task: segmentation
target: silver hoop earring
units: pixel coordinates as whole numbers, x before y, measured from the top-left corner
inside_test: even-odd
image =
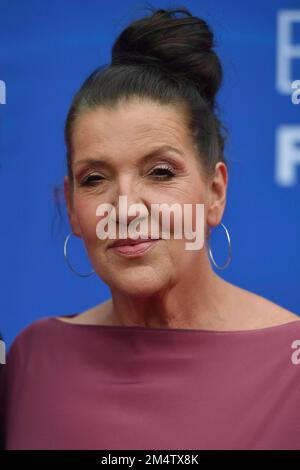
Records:
[[[230,264],[232,258],[231,243],[229,233],[226,227],[223,223],[218,224],[221,225],[224,229],[227,237],[228,245],[228,257],[226,263],[222,266],[218,265],[215,261],[213,255],[211,251],[210,244],[210,240],[208,243],[209,251],[209,255],[212,261],[216,268],[223,270]]]
[[[96,271],[92,270],[90,273],[84,274],[77,272],[72,266],[68,259],[67,252],[67,246],[70,238],[73,234],[73,232],[70,232],[67,236],[64,243],[64,256],[68,266],[74,274],[75,274],[81,277],[87,277],[94,273]]]

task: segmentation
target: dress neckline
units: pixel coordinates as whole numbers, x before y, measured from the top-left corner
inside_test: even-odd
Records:
[[[214,330],[202,329],[180,328],[145,327],[142,327],[130,325],[123,326],[119,325],[115,325],[74,323],[66,322],[57,317],[49,317],[49,319],[57,324],[65,325],[68,327],[103,329],[109,331],[117,331],[156,332],[162,332],[167,333],[167,332],[183,334],[183,333],[192,334],[228,335],[243,335],[275,331],[284,329],[297,323],[300,325],[300,315],[299,320],[295,320],[290,322],[270,326],[261,328],[244,330]],[[71,315],[66,315],[60,317],[62,318],[71,318],[76,316],[78,314],[73,314]]]

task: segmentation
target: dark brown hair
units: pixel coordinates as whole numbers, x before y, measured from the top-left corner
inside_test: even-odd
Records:
[[[175,9],[155,9],[150,6],[151,14],[129,24],[118,36],[112,48],[111,64],[97,67],[88,77],[74,97],[66,119],[64,132],[67,155],[68,176],[73,184],[72,161],[72,136],[76,119],[83,112],[100,106],[112,108],[122,100],[129,100],[136,97],[149,99],[164,104],[173,104],[182,111],[183,118],[198,150],[200,162],[207,176],[212,175],[218,160],[226,163],[224,155],[224,144],[228,132],[221,122],[217,115],[218,106],[215,101],[216,95],[222,83],[223,73],[220,61],[214,50],[214,36],[209,26],[204,20],[192,15],[186,7]]]

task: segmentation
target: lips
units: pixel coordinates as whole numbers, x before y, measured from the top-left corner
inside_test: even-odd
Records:
[[[152,240],[150,239],[143,242],[130,245],[115,246],[111,247],[111,250],[116,253],[122,256],[128,257],[132,258],[133,256],[134,258],[143,256],[153,248],[159,241],[159,239],[154,239]]]
[[[158,240],[158,238],[152,238],[148,237],[150,238],[143,238],[133,239],[129,238],[116,240],[107,247],[110,248],[121,246],[129,246],[146,243],[149,242],[156,240]]]

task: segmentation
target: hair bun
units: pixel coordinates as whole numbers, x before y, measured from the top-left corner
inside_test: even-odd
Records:
[[[222,67],[218,57],[213,50],[214,44],[214,38],[213,33],[208,25],[204,20],[194,16],[184,7],[179,9],[156,10],[153,14],[132,22],[129,26],[124,29],[114,43],[112,50],[112,58],[111,65],[122,64],[145,64],[154,65],[179,79],[192,80],[202,95],[213,107],[216,94],[222,82]],[[184,17],[176,17],[176,13],[181,13]]]

